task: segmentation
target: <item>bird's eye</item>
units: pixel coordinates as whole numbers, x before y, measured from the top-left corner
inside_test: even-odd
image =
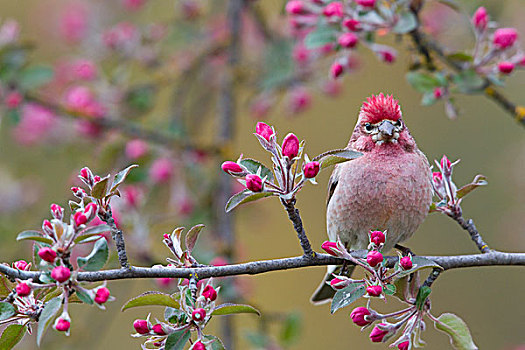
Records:
[[[401,120],[397,120],[393,125],[397,127],[401,126]]]
[[[370,132],[370,130],[371,132],[373,128],[371,124],[369,123],[365,123],[364,126],[366,131]]]

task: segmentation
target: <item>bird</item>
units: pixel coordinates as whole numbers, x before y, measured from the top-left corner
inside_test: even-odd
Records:
[[[383,252],[387,252],[399,243],[409,239],[424,220],[429,211],[433,195],[431,167],[424,153],[420,151],[403,120],[399,102],[392,96],[381,93],[367,98],[360,108],[358,119],[346,149],[362,152],[362,156],[336,165],[329,180],[326,216],[327,232],[330,241],[340,240],[349,251],[366,249],[369,244],[369,231],[387,231]],[[310,298],[313,304],[322,304],[328,302],[333,298],[335,291],[329,284],[338,266],[330,265],[321,284]],[[355,266],[347,266],[345,274],[350,276]]]

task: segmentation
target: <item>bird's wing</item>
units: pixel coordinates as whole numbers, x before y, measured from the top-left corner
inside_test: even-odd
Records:
[[[340,166],[336,165],[333,171],[329,180],[328,187],[328,194],[327,201],[326,205],[328,206],[329,203],[339,182],[339,170]]]

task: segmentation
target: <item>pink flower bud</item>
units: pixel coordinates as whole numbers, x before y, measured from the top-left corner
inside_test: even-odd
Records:
[[[344,67],[338,62],[334,62],[331,67],[330,70],[330,76],[334,79],[338,78],[340,76],[344,73]]]
[[[408,350],[410,345],[410,342],[409,341],[405,341],[403,342],[398,344],[397,346],[399,350]]]
[[[39,257],[43,260],[48,262],[52,263],[55,261],[57,254],[54,250],[48,247],[43,247],[45,248],[41,248],[38,252]]]
[[[342,24],[343,24],[343,26],[352,31],[357,31],[361,30],[360,23],[358,20],[352,19],[345,19]]]
[[[85,208],[84,209],[84,213],[86,216],[88,221],[93,219],[97,213],[98,211],[98,207],[96,203],[90,202],[92,203],[87,204]]]
[[[384,330],[383,330],[377,326],[371,331],[370,336],[369,336],[372,342],[382,342],[383,338],[388,334],[388,331]],[[378,325],[382,326],[386,326],[385,324],[381,323]]]
[[[93,177],[93,175],[90,169],[86,167],[85,167],[80,170],[80,177],[88,181],[91,181]]]
[[[166,335],[166,334],[161,324],[155,324],[152,328],[154,333],[158,335]]]
[[[364,7],[369,8],[373,8],[375,5],[375,0],[355,0],[356,4],[357,4]]]
[[[148,334],[150,331],[149,326],[147,321],[148,320],[138,319],[134,321],[133,326],[135,329],[137,333],[144,335],[144,334]]]
[[[96,183],[100,181],[101,181],[101,177],[97,175],[96,174],[93,178],[94,182]]]
[[[289,133],[284,139],[283,141],[282,148],[282,152],[283,156],[287,157],[290,159],[297,157],[299,150],[299,141],[297,137],[293,133]]]
[[[170,234],[166,233],[164,234],[163,235],[164,239],[172,241],[171,240]]]
[[[370,234],[370,242],[376,244],[374,245],[378,246],[381,244],[385,243],[385,236],[383,232],[381,231],[371,231]]]
[[[162,288],[169,288],[171,285],[173,281],[173,279],[171,278],[157,278],[156,281],[157,285]]]
[[[323,10],[323,14],[327,17],[333,17],[331,16],[342,17],[343,15],[343,5],[342,3],[338,1],[334,1],[325,6]]]
[[[443,88],[439,87],[436,87],[433,91],[433,95],[435,99],[440,99],[443,95],[444,91]]]
[[[46,235],[51,236],[53,236],[54,232],[53,226],[52,225],[49,220],[44,220],[42,225],[42,229]]]
[[[24,260],[20,260],[15,262],[14,261],[13,266],[16,268],[20,270],[24,270],[24,271],[28,268],[29,264],[25,261]]]
[[[313,161],[306,163],[303,167],[303,171],[305,178],[313,178],[318,174],[320,169],[320,165],[318,161]]]
[[[245,179],[246,181],[246,187],[253,192],[258,192],[262,191],[262,180],[258,175],[252,174],[248,174]]]
[[[18,296],[23,297],[28,296],[31,292],[31,288],[27,284],[22,282],[17,285],[15,289]]]
[[[373,250],[367,254],[367,259],[366,257],[367,262],[371,267],[375,267],[383,261],[383,256],[380,252]]]
[[[159,158],[154,161],[149,170],[149,174],[154,183],[164,183],[168,181],[172,176],[174,172],[173,165],[170,159],[166,158]]]
[[[139,159],[146,155],[148,152],[148,144],[144,141],[139,139],[135,139],[130,141],[126,144],[125,151],[126,156],[130,159],[134,160]]]
[[[228,265],[229,261],[225,257],[221,256],[217,256],[210,261],[210,265],[215,266],[224,266]]]
[[[412,268],[413,266],[412,260],[410,256],[406,256],[400,259],[400,265],[404,270],[408,270]]]
[[[393,63],[396,59],[396,52],[392,50],[385,49],[378,52],[378,53],[381,60],[386,63]]]
[[[23,97],[20,93],[16,91],[12,91],[7,95],[5,99],[5,103],[8,109],[14,109],[18,107],[22,101]]]
[[[441,168],[444,170],[442,171],[449,170],[450,170],[451,166],[451,162],[446,155],[443,155],[443,156],[440,162]]]
[[[295,87],[289,94],[289,108],[292,113],[299,113],[304,111],[311,105],[311,101],[312,97],[306,89],[302,87]]]
[[[367,293],[371,296],[376,297],[380,296],[382,293],[382,286],[378,285],[373,285],[375,286],[370,286],[366,288]]]
[[[211,301],[212,301],[216,300],[217,296],[217,293],[215,289],[211,285],[207,285],[204,289],[202,293],[202,296]]]
[[[373,322],[370,321],[365,319],[365,315],[366,316],[370,315],[370,311],[365,307],[357,307],[351,312],[350,317],[355,324],[359,326],[365,326]]]
[[[194,343],[192,350],[206,350],[206,348],[204,344],[202,342],[198,341]]]
[[[478,31],[483,31],[486,29],[489,19],[488,13],[484,7],[479,7],[475,12],[472,18],[472,22],[475,27]]]
[[[82,199],[84,196],[85,198],[86,192],[84,190],[78,187],[72,187],[71,190],[76,197]]]
[[[196,308],[192,313],[192,317],[193,321],[197,322],[201,322],[205,319],[206,315],[206,311],[205,310],[201,308]]]
[[[263,122],[258,122],[256,125],[256,134],[262,137],[268,141],[270,141],[271,136],[274,135],[274,130],[268,125]]]
[[[286,5],[285,9],[288,14],[292,14],[294,15],[301,14],[305,12],[305,6],[303,2],[299,0],[290,0]]]
[[[321,246],[322,249],[326,251],[329,255],[336,256],[336,257],[339,256],[339,251],[337,247],[337,243],[335,242],[325,241]]]
[[[65,208],[63,208],[57,204],[52,204],[50,207],[51,212],[52,216],[56,219],[61,220],[63,219],[64,209]]]
[[[238,163],[230,161],[226,161],[222,163],[221,167],[223,171],[229,174],[242,173],[244,173],[243,169]]]
[[[86,216],[83,212],[79,211],[74,214],[73,218],[76,225],[77,226],[87,223],[88,220]]]
[[[514,69],[515,65],[511,62],[507,61],[503,61],[498,64],[498,69],[500,73],[505,74],[511,74]]]
[[[56,323],[55,325],[55,329],[58,331],[65,332],[69,330],[70,328],[70,322],[62,318],[59,318]]]
[[[330,282],[331,287],[338,290],[341,289],[345,288],[348,284],[346,280],[344,280],[337,278],[333,278]]]
[[[106,303],[110,296],[110,290],[104,287],[100,287],[102,288],[97,289],[96,294],[94,300],[97,304],[102,304]]]
[[[359,41],[359,37],[355,34],[351,32],[346,32],[348,33],[344,33],[338,38],[338,42],[341,47],[348,48],[352,48],[356,46]]]
[[[516,41],[518,37],[518,34],[515,28],[499,28],[494,32],[493,41],[493,45],[498,49],[502,50],[513,46]]]
[[[67,281],[70,277],[71,275],[71,271],[67,268],[64,266],[57,266],[52,270],[51,275],[52,278],[60,283]]]

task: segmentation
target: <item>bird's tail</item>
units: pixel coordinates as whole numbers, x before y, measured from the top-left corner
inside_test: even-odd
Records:
[[[329,282],[334,278],[332,273],[337,273],[341,270],[341,266],[330,265],[326,274],[322,282],[313,294],[310,300],[314,305],[319,305],[327,303],[331,301],[336,292],[330,285]],[[348,265],[344,274],[349,278],[355,268],[354,264],[349,266]]]

